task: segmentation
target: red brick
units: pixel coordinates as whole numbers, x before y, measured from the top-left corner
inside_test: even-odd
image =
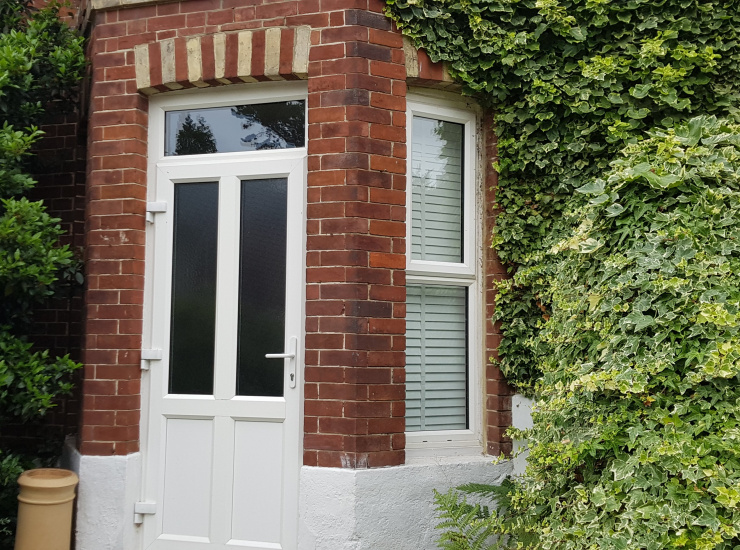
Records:
[[[345,26],[337,28],[328,28],[321,31],[321,44],[340,43],[346,43],[352,41],[367,41],[369,36],[367,28],[359,26]]]
[[[406,265],[406,259],[405,255],[396,254],[370,253],[370,267],[380,267],[398,269],[404,269]]]
[[[406,324],[404,319],[370,319],[368,329],[369,333],[394,334],[404,334],[406,329]]]
[[[363,333],[367,332],[368,323],[367,319],[351,317],[338,316],[340,317],[323,317],[319,319],[319,324],[321,332],[345,333],[349,334],[354,333]],[[322,290],[331,286],[329,285],[322,285]]]
[[[319,419],[319,431],[322,433],[347,434],[353,434],[357,433],[357,420],[350,418],[323,417]]]
[[[320,253],[320,264],[323,266],[368,266],[368,256],[367,252],[359,250],[343,250],[341,251],[325,251]]]
[[[394,48],[403,48],[403,38],[401,34],[397,32],[393,32],[377,29],[369,29],[369,42],[372,44],[376,44]]]
[[[310,49],[309,58],[312,61],[321,61],[333,59],[344,58],[345,46],[342,42],[337,44],[321,45],[314,46]],[[342,75],[340,79],[342,83],[329,89],[336,89],[340,87],[344,87],[344,76]],[[315,79],[309,79],[309,91],[312,91],[315,84],[312,85],[311,80]],[[327,77],[324,76],[322,80],[326,81]],[[329,78],[336,78],[334,77],[328,77]],[[335,82],[339,81],[331,80]]]
[[[346,112],[347,120],[358,120],[370,122],[376,124],[390,124],[392,120],[389,112],[383,109],[378,109],[373,107],[358,105],[354,105],[346,107]]]
[[[362,58],[355,57],[351,58],[345,58],[334,60],[328,60],[321,62],[321,75],[330,75],[356,73],[367,73],[369,61]]]
[[[397,222],[377,220],[370,220],[369,229],[370,234],[375,235],[398,236],[405,236],[406,232],[406,224],[401,222]]]
[[[346,341],[346,346],[348,349],[367,350],[390,350],[391,342],[390,337],[383,335],[351,334],[347,334],[345,339]]]

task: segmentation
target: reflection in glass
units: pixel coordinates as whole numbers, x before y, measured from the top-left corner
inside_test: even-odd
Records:
[[[463,224],[463,128],[461,124],[415,116],[413,120],[411,159],[412,181],[412,234],[411,245],[412,259],[458,263],[462,262]]]
[[[176,111],[167,111],[165,119],[165,156],[237,152],[305,147],[305,100],[292,100],[273,103],[219,107]]]
[[[205,122],[204,117],[197,117],[197,121],[194,121],[189,113],[177,133],[175,153],[177,155],[204,154],[217,152],[216,143],[213,133],[210,128]]]
[[[246,180],[242,182],[241,197],[241,230],[237,376],[237,395],[283,396],[284,359],[265,359],[266,353],[283,353],[285,346],[285,313],[287,214],[287,179]]]
[[[218,184],[214,182],[175,184],[173,263],[169,394],[212,394],[213,386],[215,335],[216,293],[217,230],[218,222]]]

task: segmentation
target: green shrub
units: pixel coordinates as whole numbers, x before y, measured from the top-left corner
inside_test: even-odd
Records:
[[[32,9],[28,0],[0,0],[0,114],[2,118],[0,129],[0,294],[3,306],[0,310],[0,423],[31,423],[40,420],[53,405],[56,398],[71,391],[70,374],[80,366],[68,357],[52,357],[47,350],[38,350],[28,336],[34,308],[48,300],[65,280],[81,279],[72,251],[57,242],[63,232],[58,224],[59,220],[49,216],[41,202],[30,202],[21,195],[35,184],[25,165],[31,146],[43,136],[36,126],[42,123],[47,112],[73,105],[78,83],[85,69],[82,39],[58,18],[56,4],[40,11]],[[12,449],[5,440],[0,440],[0,548],[12,549],[16,507],[17,477],[25,468],[48,464],[53,457],[48,451],[51,441],[40,441],[37,449]]]
[[[530,439],[530,452],[526,474],[497,495],[506,503],[505,514],[489,516],[483,524],[493,532],[510,536],[499,539],[498,546],[546,549],[657,549],[672,548],[729,550],[740,546],[740,220],[740,126],[700,116],[679,127],[651,132],[650,138],[627,147],[608,173],[578,189],[589,201],[576,215],[576,230],[549,251],[556,265],[549,285],[552,315],[540,334],[548,350],[539,366],[544,374],[536,387],[540,400],[533,415],[534,429],[517,435]],[[466,506],[452,496],[438,502],[443,514],[455,514]],[[447,523],[447,539],[464,531]]]

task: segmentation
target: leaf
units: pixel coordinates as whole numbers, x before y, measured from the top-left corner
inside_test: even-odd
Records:
[[[621,204],[617,203],[613,203],[608,207],[606,208],[607,216],[609,217],[613,217],[617,216],[622,213],[625,209]]]
[[[599,195],[603,193],[605,188],[605,184],[604,180],[597,179],[592,181],[576,189],[576,192],[583,194],[594,194]]]
[[[654,87],[650,84],[638,84],[630,89],[630,95],[638,99],[641,99],[646,97],[652,89]]]
[[[579,244],[579,252],[583,254],[589,254],[594,252],[600,248],[604,243],[592,238],[590,238],[585,240]]]
[[[589,203],[593,205],[597,205],[602,204],[610,200],[610,195],[605,193],[604,193],[590,200]]]
[[[654,187],[663,189],[667,189],[674,186],[682,181],[680,177],[673,174],[667,174],[660,176],[653,172],[649,171],[645,173],[644,172],[643,177]]]
[[[634,331],[640,331],[654,324],[655,320],[652,316],[646,315],[638,311],[634,311],[625,317],[624,316],[623,322],[628,325],[633,325]]]

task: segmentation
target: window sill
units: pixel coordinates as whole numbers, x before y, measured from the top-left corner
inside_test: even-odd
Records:
[[[433,465],[446,465],[484,463],[493,463],[496,457],[483,454],[481,447],[475,450],[468,448],[468,452],[457,454],[446,454],[448,449],[432,449],[416,450],[406,451],[406,460],[405,464],[408,466]]]
[[[472,432],[467,429],[456,433],[432,432],[406,432],[406,450],[407,464],[418,459],[426,461],[430,459],[450,458],[454,461],[466,457],[472,458],[477,457],[486,457],[483,446],[479,438]]]

